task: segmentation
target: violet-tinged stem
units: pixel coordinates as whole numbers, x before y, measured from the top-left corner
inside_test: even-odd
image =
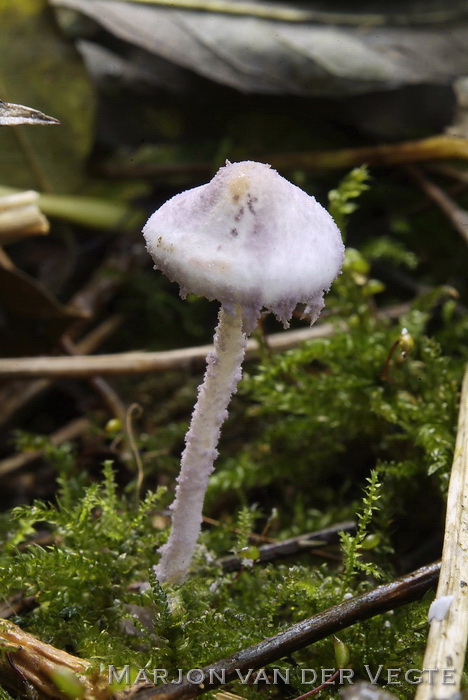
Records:
[[[218,452],[216,448],[219,439],[221,426],[228,414],[227,407],[241,377],[241,365],[244,357],[247,340],[246,334],[242,331],[243,321],[242,307],[238,304],[233,314],[228,313],[222,306],[219,313],[219,320],[214,339],[214,350],[207,356],[207,368],[203,383],[199,386],[198,399],[193,412],[190,427],[185,439],[186,446],[181,459],[181,468],[174,502],[171,507],[172,513],[172,528],[167,543],[160,548],[161,559],[155,570],[159,581],[182,582],[187,573],[201,528],[203,504],[209,478]]]

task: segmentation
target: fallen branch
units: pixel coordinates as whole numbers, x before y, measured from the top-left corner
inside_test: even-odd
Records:
[[[357,622],[361,621],[419,599],[437,583],[440,565],[434,564],[421,568],[399,579],[383,585],[363,594],[345,601],[329,609],[300,622],[272,637],[203,668],[203,683],[195,684],[184,677],[180,683],[171,683],[160,686],[137,688],[127,696],[127,700],[179,700],[197,696],[238,678],[238,673],[245,674],[248,670],[261,668]]]
[[[423,666],[423,668],[453,669],[452,682],[444,684],[444,676],[439,672],[430,683],[427,675],[423,673],[423,682],[419,685],[416,695],[416,700],[428,700],[432,698],[444,700],[455,696],[460,689],[466,652],[468,633],[468,444],[468,366],[467,366],[463,383],[456,446],[449,487],[443,551],[439,583],[436,596],[437,600],[443,598],[448,605],[443,616],[443,610],[432,619]]]
[[[70,298],[69,304],[81,310],[91,318],[96,318],[97,314],[105,308],[125,282],[129,273],[133,270],[141,269],[142,263],[146,263],[147,255],[141,239],[131,240],[125,235],[116,240],[115,245],[99,267],[94,272],[84,287]]]
[[[35,596],[24,596],[24,593],[21,591],[0,602],[0,619],[8,619],[14,615],[25,614],[37,606],[37,604]]]

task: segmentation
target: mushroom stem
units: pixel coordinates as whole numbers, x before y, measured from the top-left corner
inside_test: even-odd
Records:
[[[185,439],[186,446],[181,459],[181,468],[174,502],[171,507],[172,513],[172,528],[167,543],[160,548],[161,559],[155,569],[159,582],[168,581],[174,583],[181,583],[186,576],[201,528],[203,504],[209,477],[213,470],[214,462],[218,454],[216,447],[219,440],[221,426],[228,414],[227,407],[241,377],[241,366],[246,349],[247,337],[243,330],[243,307],[238,303],[232,312],[221,306],[219,320],[214,339],[214,350],[207,356],[207,367],[203,383],[199,386],[198,399],[193,412],[190,427]]]

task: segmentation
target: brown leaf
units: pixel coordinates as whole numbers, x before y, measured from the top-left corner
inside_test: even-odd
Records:
[[[333,12],[321,13],[311,8],[312,16],[324,15],[322,24],[311,21],[285,21],[270,18],[267,12],[282,12],[285,17],[298,6],[279,3],[242,3],[252,8],[245,15],[235,14],[237,2],[198,3],[199,10],[177,9],[159,4],[141,4],[116,0],[49,0],[53,5],[75,9],[93,19],[114,35],[170,62],[217,82],[247,93],[294,94],[299,95],[338,96],[393,89],[408,84],[450,84],[455,76],[468,74],[468,24],[463,21],[467,13],[455,3],[449,3],[448,17],[462,17],[456,24],[424,24],[424,11],[419,19],[420,24],[406,27],[405,20],[411,22],[411,4],[406,17],[369,17],[358,11],[348,12],[342,24],[337,14],[333,23]],[[392,21],[402,26],[391,26]],[[427,21],[432,21],[428,11]]]
[[[61,304],[44,286],[16,267],[7,268],[0,266],[0,356],[14,356],[40,354],[52,351],[58,340],[68,327],[77,320],[86,318],[86,314],[72,307]]]

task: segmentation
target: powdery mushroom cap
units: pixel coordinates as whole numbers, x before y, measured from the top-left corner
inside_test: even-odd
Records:
[[[268,165],[250,161],[235,163],[226,163],[208,184],[178,194],[161,206],[149,219],[143,230],[149,252],[155,263],[155,268],[180,285],[181,296],[191,292],[221,301],[228,312],[239,302],[243,306],[246,332],[253,328],[262,309],[271,310],[286,326],[297,303],[303,303],[314,321],[323,306],[323,295],[340,271],[343,262],[344,250],[340,232],[329,213],[312,197],[282,177]]]

